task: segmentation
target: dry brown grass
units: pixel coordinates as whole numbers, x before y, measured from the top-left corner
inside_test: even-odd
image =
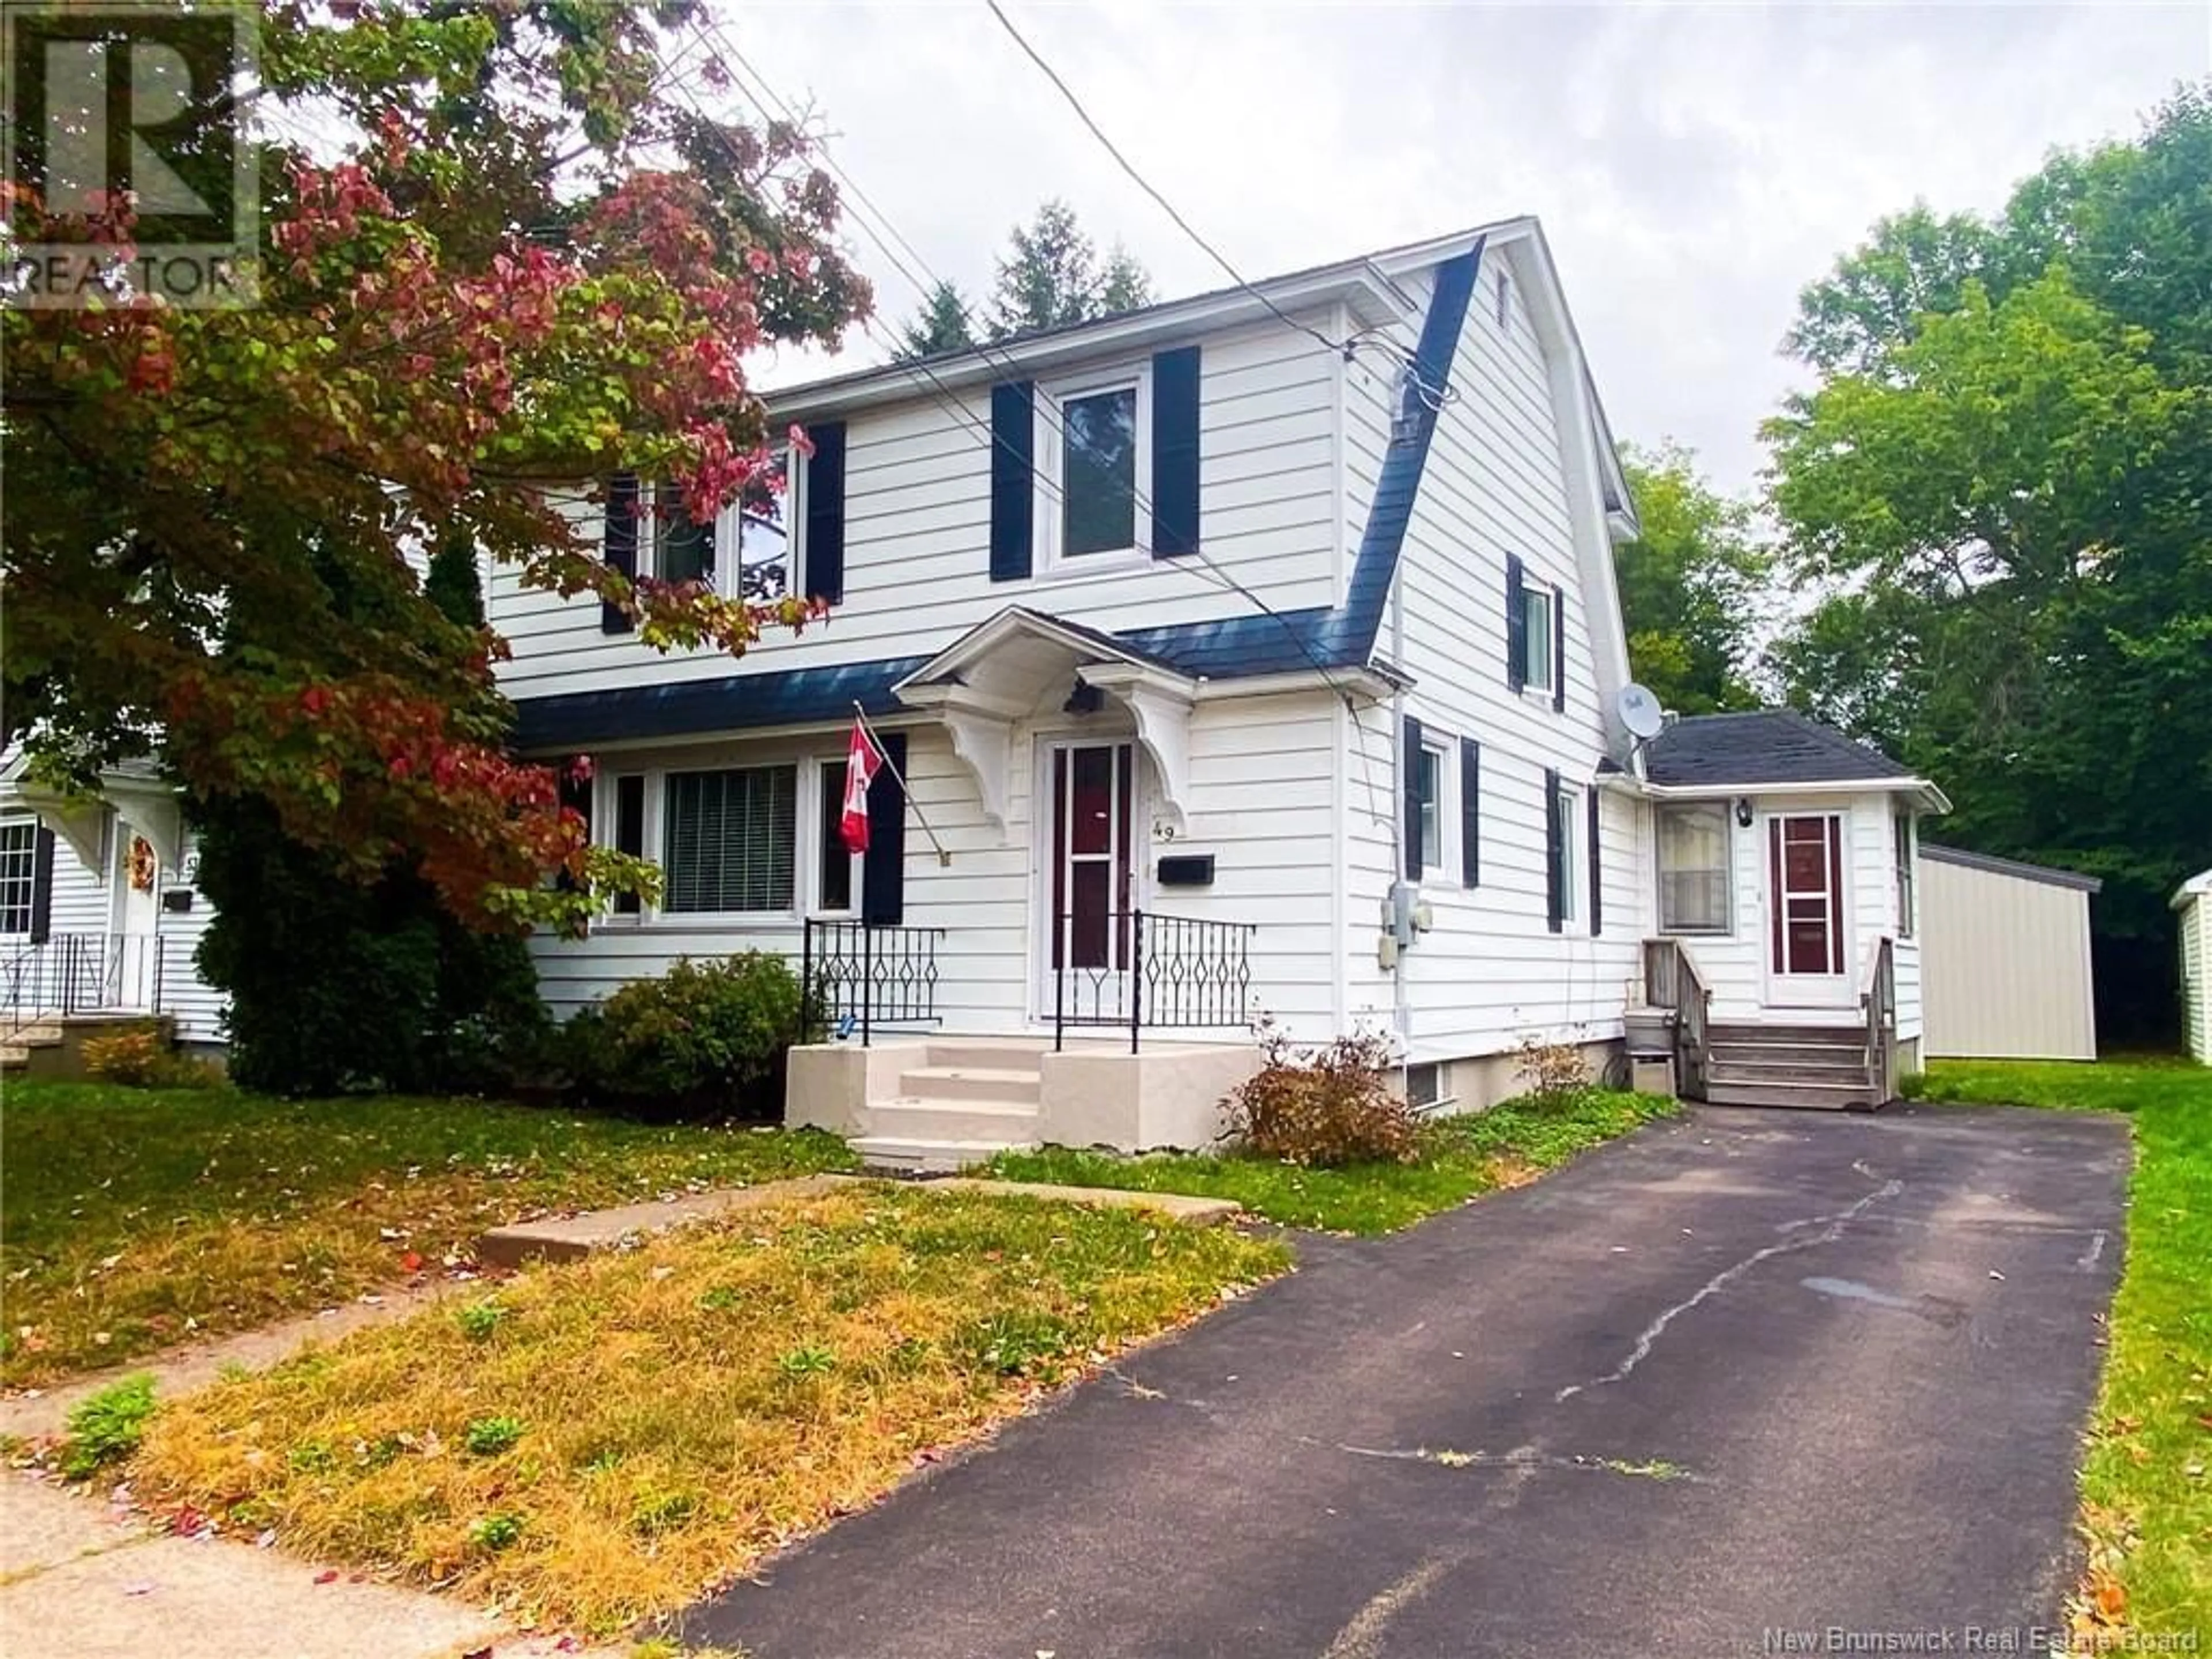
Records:
[[[821,1133],[648,1125],[482,1101],[371,1097],[320,1102],[279,1102],[224,1090],[164,1091],[69,1085],[10,1085],[6,1091],[6,1171],[0,1198],[0,1273],[4,1273],[5,1322],[0,1326],[0,1384],[32,1385],[124,1360],[189,1337],[246,1329],[389,1286],[413,1272],[467,1260],[485,1228],[552,1210],[611,1206],[706,1186],[742,1184],[852,1164],[844,1146]]]
[[[157,1412],[131,1474],[144,1498],[192,1505],[240,1529],[272,1527],[286,1548],[496,1601],[525,1618],[601,1635],[682,1606],[786,1542],[878,1498],[921,1458],[968,1438],[1107,1352],[1205,1311],[1224,1288],[1279,1273],[1288,1260],[1280,1245],[1126,1212],[872,1185],[695,1230],[640,1250],[534,1273],[498,1290],[492,1316],[442,1310],[356,1336],[268,1373],[225,1382]]]

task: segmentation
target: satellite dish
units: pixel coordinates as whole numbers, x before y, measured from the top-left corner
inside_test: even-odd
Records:
[[[1647,740],[1657,735],[1663,727],[1663,714],[1661,703],[1654,693],[1639,684],[1632,683],[1623,687],[1617,698],[1616,709],[1622,724],[1638,740]]]

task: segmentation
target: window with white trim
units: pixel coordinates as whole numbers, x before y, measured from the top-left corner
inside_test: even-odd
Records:
[[[1405,1069],[1405,1091],[1407,1104],[1418,1110],[1435,1107],[1444,1097],[1445,1068],[1442,1062],[1408,1063]]]
[[[1579,915],[1578,896],[1584,852],[1581,790],[1563,783],[1557,793],[1559,822],[1560,871],[1559,875],[1560,915],[1563,922],[1575,921]]]
[[[1724,933],[1729,931],[1729,809],[1724,802],[1659,806],[1656,814],[1660,930],[1669,933]]]
[[[735,769],[670,773],[665,782],[663,835],[664,912],[721,914],[789,913],[794,906],[797,834],[798,768],[787,764]]]
[[[690,515],[680,487],[669,483],[643,487],[646,514],[640,525],[640,573],[669,582],[701,581],[720,598],[769,604],[788,592],[800,539],[805,471],[802,459],[788,448],[777,451],[775,459],[712,525],[701,525]]]
[[[1421,863],[1425,871],[1443,869],[1445,854],[1443,802],[1446,763],[1444,752],[1425,743],[1417,757],[1416,786],[1419,803]]]
[[[1145,550],[1150,529],[1140,504],[1151,499],[1150,371],[1145,366],[1120,374],[1038,386],[1036,399],[1036,523],[1040,568],[1073,567],[1102,556],[1133,555]]]
[[[1523,689],[1528,693],[1549,696],[1554,688],[1557,666],[1554,659],[1557,592],[1553,587],[1531,584],[1522,589],[1525,637],[1526,670]]]
[[[36,820],[26,818],[0,823],[0,935],[26,935],[31,929],[36,878]]]

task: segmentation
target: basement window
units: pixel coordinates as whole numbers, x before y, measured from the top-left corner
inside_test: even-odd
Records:
[[[1444,1066],[1437,1061],[1408,1065],[1405,1069],[1405,1091],[1408,1104],[1417,1109],[1432,1109],[1443,1099]]]

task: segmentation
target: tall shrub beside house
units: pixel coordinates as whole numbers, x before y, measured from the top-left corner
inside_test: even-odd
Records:
[[[216,795],[193,803],[200,857],[198,884],[216,907],[197,958],[204,975],[228,994],[229,1073],[244,1086],[277,1094],[324,1094],[362,1088],[475,1091],[501,1087],[537,1053],[549,1022],[537,992],[535,970],[520,937],[481,931],[452,913],[411,857],[397,858],[370,884],[351,877],[334,854],[293,837],[268,804],[253,797]],[[481,624],[482,609],[473,546],[450,541],[433,556],[424,584],[449,629],[426,629],[424,652],[458,651],[463,631]],[[505,725],[505,699],[483,687],[472,717],[488,727]],[[256,618],[244,611],[229,621],[231,650],[250,649]],[[342,587],[342,574],[323,561],[327,582]]]

